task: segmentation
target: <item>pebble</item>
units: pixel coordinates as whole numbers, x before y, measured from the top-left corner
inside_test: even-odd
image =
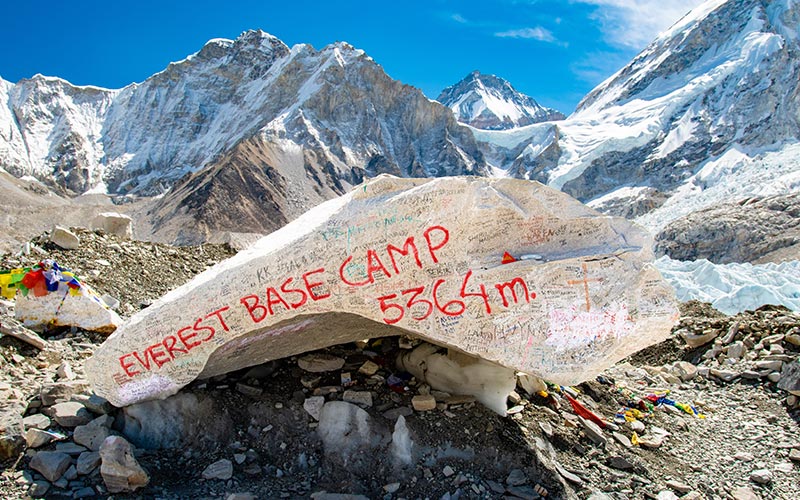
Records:
[[[343,395],[343,401],[351,403],[356,404],[363,407],[371,407],[373,404],[373,399],[371,391],[364,391],[346,390]],[[434,407],[435,405],[435,399],[434,401]]]
[[[740,375],[736,372],[728,370],[721,370],[711,368],[710,373],[711,375],[726,382],[731,382]]]
[[[210,480],[229,480],[233,475],[233,465],[231,461],[227,459],[221,459],[209,465],[203,470],[202,475],[203,479]]]
[[[528,481],[527,475],[520,469],[513,469],[509,474],[506,479],[506,484],[513,486],[519,486],[527,483]]]
[[[674,480],[670,480],[666,482],[666,486],[679,493],[685,494],[691,491],[692,487],[686,484],[679,481]]]
[[[630,439],[628,437],[621,433],[617,432],[612,432],[612,436],[621,444],[627,448],[629,448],[633,446]]]
[[[298,366],[305,371],[313,373],[320,373],[339,370],[344,366],[345,360],[339,357],[322,353],[312,353],[298,358]]]
[[[741,461],[746,462],[750,462],[754,460],[754,456],[752,453],[746,452],[737,452],[734,456],[735,459]]]
[[[579,417],[579,422],[583,427],[586,434],[594,443],[602,447],[604,447],[607,443],[607,438],[603,434],[603,432],[598,425],[593,422],[583,418],[584,417]]]
[[[371,376],[375,374],[381,368],[377,364],[373,362],[368,360],[362,364],[358,371],[358,372],[367,376]]]
[[[751,488],[747,487],[736,487],[731,493],[734,500],[760,500],[760,498]]]
[[[800,462],[800,450],[795,448],[790,451],[789,455],[789,459],[795,462]]]
[[[71,401],[56,404],[50,407],[51,416],[56,423],[61,426],[70,428],[86,424],[94,418],[89,411],[80,403]]]
[[[634,468],[634,464],[629,461],[623,457],[619,456],[610,456],[607,460],[607,464],[611,467],[620,470],[630,470]]]
[[[47,481],[43,480],[33,481],[29,490],[29,495],[34,498],[38,498],[45,497],[52,485]]]
[[[315,396],[308,398],[304,401],[303,406],[306,412],[313,418],[318,421],[320,417],[322,409],[325,403],[325,396]]]
[[[47,431],[41,430],[37,428],[29,428],[25,434],[25,439],[26,443],[29,448],[38,448],[52,441],[56,436],[55,434]]]
[[[772,476],[771,472],[767,469],[758,469],[751,472],[750,476],[750,480],[759,484],[769,484],[772,480]]]
[[[436,402],[435,398],[431,395],[417,395],[412,398],[412,405],[414,410],[422,412],[423,411],[428,411],[432,410],[436,408]]]
[[[383,486],[383,490],[387,493],[390,494],[396,493],[400,488],[400,483],[398,482],[394,482]]]
[[[99,452],[91,451],[87,451],[79,455],[77,460],[76,471],[79,475],[89,475],[95,468],[99,466],[101,461]]]
[[[26,429],[34,428],[38,429],[43,430],[47,429],[51,424],[51,419],[45,415],[41,414],[35,414],[27,416],[23,420],[23,424]]]
[[[449,477],[456,473],[455,472],[452,468],[451,466],[447,465],[443,468],[443,473],[445,477]]]
[[[43,451],[37,453],[30,461],[30,467],[41,473],[49,481],[54,482],[61,478],[65,471],[69,468],[71,461],[70,457],[65,453],[54,451]]]

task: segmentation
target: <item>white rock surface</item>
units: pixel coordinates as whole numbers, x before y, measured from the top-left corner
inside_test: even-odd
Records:
[[[76,249],[80,247],[80,241],[79,237],[67,228],[56,225],[51,231],[50,237],[50,241],[63,249],[70,250]]]
[[[678,315],[672,292],[652,265],[651,240],[644,231],[623,219],[601,216],[564,194],[527,180],[470,178],[404,179],[382,176],[313,209],[300,218],[167,295],[134,317],[96,350],[85,369],[98,394],[119,406],[172,395],[196,377],[207,377],[336,344],[400,333],[397,326],[422,338],[504,366],[563,384],[573,384],[591,378],[615,361],[666,337]],[[503,265],[506,252],[518,260]]]
[[[105,212],[97,215],[92,221],[92,229],[101,229],[107,233],[116,235],[116,236],[129,239],[133,236],[133,223],[132,218],[126,215],[114,212]]]
[[[38,297],[30,291],[26,296],[18,292],[16,299],[15,318],[28,327],[34,327],[43,325],[74,326],[87,330],[109,333],[115,330],[122,322],[121,318],[103,302],[100,298],[88,285],[82,284],[77,294],[70,293],[69,285],[60,282],[57,290]]]

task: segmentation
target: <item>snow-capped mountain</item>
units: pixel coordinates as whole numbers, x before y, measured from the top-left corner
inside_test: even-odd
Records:
[[[546,121],[560,120],[565,117],[561,112],[542,106],[532,98],[515,90],[509,82],[494,75],[486,75],[474,70],[458,83],[443,90],[437,100],[452,110],[459,122],[481,129],[494,130],[504,130]]]
[[[0,89],[0,165],[15,175],[32,175],[48,183],[62,170],[69,189],[80,193],[102,181],[112,193],[156,194],[163,191],[178,179],[213,163],[242,141],[255,138],[284,153],[300,147],[325,169],[308,174],[309,178],[329,176],[347,184],[360,181],[361,176],[387,172],[403,175],[427,176],[486,172],[482,157],[469,130],[459,125],[446,108],[425,98],[420,91],[390,79],[371,58],[346,43],[337,43],[318,51],[306,44],[290,48],[278,39],[261,31],[248,31],[236,40],[211,39],[200,51],[142,82],[117,90],[73,86],[60,79],[37,76],[14,85],[2,80]]]
[[[708,0],[661,35],[626,66],[585,97],[574,114],[562,122],[546,123],[509,131],[474,131],[486,149],[488,161],[508,174],[534,178],[561,189],[601,210],[638,217],[640,221],[656,231],[675,218],[712,204],[753,195],[766,196],[788,192],[800,188],[800,161],[797,154],[800,134],[800,70],[800,9],[796,0]]]

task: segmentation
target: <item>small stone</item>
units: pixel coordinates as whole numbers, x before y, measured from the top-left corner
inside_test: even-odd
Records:
[[[690,362],[682,361],[678,361],[674,366],[676,375],[684,382],[689,381],[693,379],[697,376],[698,371],[696,366]]]
[[[39,480],[32,483],[28,493],[32,498],[40,498],[45,497],[49,490],[52,485],[47,481]]]
[[[642,433],[644,432],[646,428],[643,422],[642,422],[638,420],[635,420],[629,423],[630,426],[633,431],[638,433]]]
[[[30,460],[30,467],[39,472],[49,481],[52,482],[59,480],[64,473],[70,466],[71,460],[68,454],[55,451],[43,451],[38,453]]]
[[[23,418],[23,424],[26,429],[30,429],[32,428],[44,430],[48,428],[51,424],[51,419],[45,415],[41,414],[34,414]]]
[[[89,475],[94,469],[100,465],[101,460],[99,452],[93,451],[88,451],[81,454],[77,459],[76,472],[80,475]]]
[[[298,366],[305,371],[315,373],[319,373],[340,370],[344,365],[345,361],[341,358],[332,355],[320,353],[314,353],[312,354],[308,354],[298,359]]]
[[[73,498],[77,499],[82,498],[91,498],[96,496],[97,492],[91,487],[84,487],[74,491]]]
[[[58,379],[65,380],[71,380],[75,379],[75,375],[70,365],[67,361],[63,361],[56,370],[56,374]]]
[[[800,450],[796,449],[792,449],[789,454],[789,459],[795,462],[800,462]]]
[[[73,438],[74,442],[87,448],[92,451],[99,451],[100,447],[106,438],[111,434],[110,427],[113,420],[109,415],[103,415],[93,420],[85,425],[79,426],[74,429]]]
[[[406,406],[403,406],[391,409],[386,411],[381,415],[385,418],[392,421],[397,420],[400,416],[407,417],[413,414],[413,410]]]
[[[240,393],[250,397],[256,398],[262,395],[263,389],[242,383],[236,383],[236,390]]]
[[[800,347],[800,334],[793,334],[789,335],[785,335],[784,341],[795,346]]]
[[[509,474],[506,480],[506,484],[513,486],[518,486],[526,484],[528,481],[527,475],[520,469],[513,469]]]
[[[497,482],[489,480],[486,481],[486,482],[490,489],[494,492],[501,495],[505,493],[506,489],[503,485]]]
[[[768,380],[774,383],[776,383],[780,380],[781,376],[781,374],[780,373],[776,371],[769,374],[767,377]]]
[[[629,448],[633,446],[631,440],[625,435],[621,433],[617,432],[612,432],[612,436],[621,444],[627,448]]]
[[[111,413],[116,409],[105,399],[93,393],[88,395],[84,394],[76,394],[71,397],[70,400],[81,403],[91,412],[98,415],[103,415]]]
[[[728,358],[732,360],[737,361],[743,357],[745,350],[744,344],[740,341],[737,341],[728,346]]]
[[[248,492],[244,492],[246,493],[232,493],[228,495],[225,499],[226,500],[256,500],[256,497],[252,494]]]
[[[82,404],[75,402],[69,401],[56,404],[49,408],[50,415],[57,424],[61,426],[70,428],[86,424],[92,420],[92,415]]]
[[[29,448],[38,448],[52,441],[56,436],[56,435],[50,432],[44,431],[37,428],[31,428],[26,431],[25,435],[25,439],[26,443]]]
[[[783,361],[772,360],[774,361],[757,361],[755,364],[757,370],[762,371],[762,370],[767,371],[780,371],[782,367]]]
[[[303,406],[307,413],[313,418],[318,421],[323,407],[325,403],[325,398],[322,396],[313,396],[305,400]]]
[[[597,424],[589,420],[579,417],[579,423],[583,426],[585,434],[596,444],[603,447],[607,444],[607,438],[603,434],[603,432]]]
[[[556,469],[560,475],[568,481],[573,483],[579,485],[583,484],[583,480],[579,477],[571,472],[568,471],[559,465],[556,465]]]
[[[448,465],[446,465],[443,469],[443,473],[445,477],[449,477],[453,475],[456,472]]]
[[[728,370],[710,369],[710,374],[715,377],[726,382],[731,382],[740,375],[736,372]]]
[[[139,465],[134,456],[132,447],[128,441],[119,436],[110,436],[105,440],[100,449],[101,463],[101,474],[107,488],[110,493],[130,492],[145,486],[149,483],[149,476]]]
[[[623,457],[619,456],[610,456],[607,460],[607,464],[611,467],[620,470],[631,470],[634,468],[634,464],[633,464]]]
[[[734,456],[735,459],[741,461],[746,462],[750,462],[754,460],[754,455],[748,452],[737,452]]]
[[[760,500],[760,498],[751,488],[747,487],[737,487],[732,491],[732,495],[734,500]]]
[[[210,480],[218,479],[219,480],[227,480],[231,478],[233,474],[233,465],[231,461],[227,459],[222,459],[213,463],[206,467],[202,474],[203,479]]]
[[[375,374],[380,368],[377,364],[373,362],[368,360],[359,368],[358,372],[367,376],[371,376]]]
[[[88,383],[85,381],[64,381],[46,384],[41,388],[40,395],[43,406],[51,406],[57,403],[66,402],[70,400],[75,395],[84,391],[88,390]]]
[[[552,426],[549,422],[543,421],[539,421],[539,426],[543,432],[548,438],[552,438],[553,434],[554,434]]]
[[[759,484],[769,484],[772,480],[772,476],[771,472],[767,469],[759,469],[754,471],[750,475],[750,480]]]
[[[540,496],[536,491],[534,487],[528,486],[509,486],[507,490],[510,495],[515,499],[530,500],[538,499]]]
[[[56,447],[56,451],[61,451],[59,452],[65,453],[71,456],[77,456],[88,450],[84,447],[79,445],[68,441],[64,442],[57,443]]]
[[[396,493],[400,488],[400,483],[398,482],[393,482],[395,483],[391,483],[384,486],[383,489],[386,493],[391,494]]]
[[[690,492],[692,489],[692,487],[686,484],[679,481],[674,480],[670,480],[666,482],[666,486],[679,493],[683,493],[684,494]]]
[[[652,426],[649,433],[645,435],[638,438],[639,445],[648,448],[656,448],[660,447],[663,443],[664,439],[670,434],[663,429],[657,428],[659,427]]]
[[[507,410],[507,415],[515,415],[522,412],[524,410],[524,406],[520,405],[517,405],[512,407]]]
[[[656,500],[678,500],[679,498],[675,493],[669,490],[661,490],[656,496]]]
[[[319,384],[321,380],[321,376],[309,375],[303,375],[300,380],[303,386],[308,389],[315,389]]]
[[[237,453],[235,454],[234,455],[234,460],[238,466],[242,464],[246,461],[247,457],[247,455],[243,453]]]
[[[432,410],[436,408],[436,402],[435,398],[431,395],[417,395],[412,398],[412,405],[414,410],[422,412],[423,411],[428,411]]]
[[[351,403],[356,404],[363,407],[370,407],[373,405],[372,394],[370,391],[362,391],[346,390],[343,395],[343,401]]]
[[[64,473],[63,477],[69,481],[73,481],[77,479],[78,476],[77,471],[75,465],[70,465],[66,471]]]
[[[508,396],[508,401],[511,405],[515,405],[519,404],[521,400],[521,396],[515,391],[512,391]]]

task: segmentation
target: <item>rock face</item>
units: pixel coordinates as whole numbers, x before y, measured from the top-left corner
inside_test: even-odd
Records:
[[[749,198],[738,202],[721,204],[692,213],[669,224],[656,236],[655,252],[677,260],[694,260],[705,259],[717,263],[797,260],[800,255],[800,193],[762,198]]]
[[[542,106],[532,98],[515,90],[508,81],[493,75],[485,75],[475,70],[458,83],[443,90],[437,100],[452,110],[459,122],[481,129],[498,130],[509,129],[546,121],[561,120],[566,118],[561,112]]]
[[[800,93],[800,36],[800,6],[794,2],[777,3],[761,0],[729,0],[703,3],[652,42],[629,63],[587,95],[565,121],[531,125],[523,132],[481,131],[475,136],[486,145],[485,155],[490,163],[510,171],[512,175],[543,181],[606,213],[634,217],[655,231],[676,218],[716,203],[758,195],[771,195],[796,191],[798,139],[798,99],[784,97]]]
[[[111,337],[87,360],[86,373],[99,394],[118,406],[172,395],[188,382],[335,344],[407,332],[437,344],[452,347],[485,360],[564,384],[573,384],[593,377],[612,362],[664,338],[678,314],[672,293],[653,266],[648,235],[623,219],[603,217],[563,194],[530,181],[479,178],[403,179],[382,176],[314,209],[292,223],[170,293],[134,317]]]

